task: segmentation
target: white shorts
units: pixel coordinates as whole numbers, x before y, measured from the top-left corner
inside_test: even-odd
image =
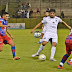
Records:
[[[43,41],[49,42],[49,39],[52,38],[52,42],[54,42],[58,43],[58,35],[55,33],[51,33],[45,32],[44,36],[43,37]]]
[[[43,35],[44,33],[45,35],[46,29],[45,25],[42,31]]]

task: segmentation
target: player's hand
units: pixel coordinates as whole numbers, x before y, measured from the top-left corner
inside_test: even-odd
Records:
[[[12,40],[14,40],[14,37],[11,35]]]
[[[31,32],[32,34],[34,32],[34,28]]]
[[[7,25],[7,27],[10,27],[10,25]]]

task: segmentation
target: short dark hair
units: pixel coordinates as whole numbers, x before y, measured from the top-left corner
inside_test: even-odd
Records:
[[[10,13],[7,12],[3,12],[1,16],[8,14]]]
[[[50,12],[54,12],[55,14],[56,10],[54,9],[50,9]]]

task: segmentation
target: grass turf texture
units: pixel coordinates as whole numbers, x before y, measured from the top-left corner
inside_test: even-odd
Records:
[[[11,49],[9,45],[4,45],[3,51],[1,52],[0,53],[0,72],[70,72],[72,71],[72,67],[68,66],[65,62],[64,67],[66,69],[62,70],[58,70],[57,67],[59,64],[63,56],[66,52],[65,47],[65,40],[69,33],[69,30],[67,29],[59,29],[58,32],[58,38],[59,36],[58,40],[59,39],[56,52],[55,57],[56,60],[57,58],[57,62],[55,62],[49,61],[51,49],[51,46],[49,42],[45,47],[45,48],[41,53],[41,54],[45,54],[47,58],[46,61],[42,62],[39,61],[38,57],[32,58],[31,56],[32,54],[37,52],[37,51],[40,46],[40,44],[38,44],[39,38],[34,38],[34,35],[32,34],[30,34],[31,29],[27,29],[25,30],[10,30],[13,35],[15,39],[14,41],[16,45],[16,55],[21,57],[21,59],[16,61],[13,61],[12,56]],[[72,57],[72,55],[71,55],[68,60]],[[41,31],[40,29],[37,30]]]

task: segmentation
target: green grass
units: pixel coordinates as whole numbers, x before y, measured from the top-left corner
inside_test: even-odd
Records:
[[[57,67],[59,64],[63,56],[66,52],[65,47],[65,40],[69,33],[69,30],[67,29],[59,29],[58,31],[58,35],[59,39],[56,52],[55,57],[56,60],[57,58],[57,62],[55,62],[49,61],[50,56],[51,46],[49,42],[45,47],[45,48],[41,53],[41,54],[45,54],[47,58],[46,61],[42,62],[41,63],[38,59],[38,57],[32,58],[31,56],[32,54],[37,52],[37,51],[40,46],[40,44],[38,44],[39,38],[34,38],[34,35],[32,34],[30,34],[31,29],[30,31],[30,29],[26,29],[24,30],[10,30],[13,35],[15,39],[14,41],[16,45],[16,55],[21,57],[21,59],[16,61],[13,61],[12,56],[11,49],[9,45],[4,45],[4,49],[3,50],[0,54],[0,72],[72,72],[72,67],[68,66],[65,62],[64,67],[66,69],[62,70],[58,70]],[[72,57],[72,55],[71,55],[68,60]]]

